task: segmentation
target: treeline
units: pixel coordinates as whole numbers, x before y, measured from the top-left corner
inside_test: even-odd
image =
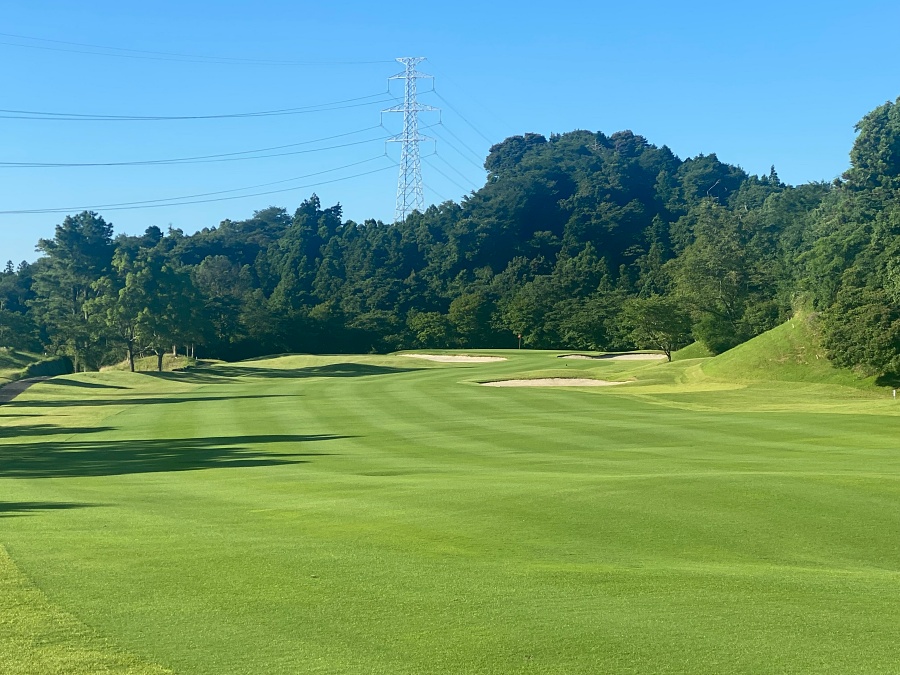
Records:
[[[841,180],[797,186],[784,185],[775,171],[757,177],[707,154],[685,160],[631,132],[515,136],[493,147],[485,162],[487,184],[458,203],[447,202],[395,224],[344,221],[340,205],[324,208],[315,194],[292,213],[274,207],[191,234],[151,227],[141,236],[113,236],[112,225],[90,211],[65,218],[52,239],[37,243],[42,256],[33,264],[9,265],[0,276],[0,344],[69,355],[82,368],[94,368],[140,354],[195,349],[202,355],[233,359],[283,352],[383,352],[405,348],[516,347],[519,335],[526,347],[586,349],[673,348],[696,338],[718,353],[784,321],[799,303],[820,312],[826,345],[838,363],[883,372],[900,369],[900,225],[896,197],[900,182],[900,111],[889,102],[861,120],[849,170]]]

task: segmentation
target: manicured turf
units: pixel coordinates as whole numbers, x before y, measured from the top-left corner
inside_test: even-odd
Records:
[[[553,353],[505,352],[508,362],[446,365],[399,357],[287,357],[166,374],[111,372],[54,378],[0,408],[0,542],[9,554],[0,561],[0,672],[43,673],[145,672],[208,673],[896,673],[900,609],[900,410],[883,390],[808,382],[754,382],[707,375],[698,359],[673,363],[562,361]],[[574,375],[637,381],[624,386],[592,389],[482,388],[478,380]]]

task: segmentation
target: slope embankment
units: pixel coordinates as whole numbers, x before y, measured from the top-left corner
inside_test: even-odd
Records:
[[[805,313],[797,315],[785,323],[717,356],[704,360],[700,367],[704,375],[711,378],[742,382],[767,381],[798,382],[847,386],[865,389],[875,387],[875,378],[863,376],[852,371],[835,366],[828,358],[819,338],[815,315]]]

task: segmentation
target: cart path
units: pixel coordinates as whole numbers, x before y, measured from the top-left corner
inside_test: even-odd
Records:
[[[32,385],[50,378],[46,376],[41,377],[28,378],[9,383],[0,387],[0,404],[8,402],[12,400],[17,396],[26,390]]]

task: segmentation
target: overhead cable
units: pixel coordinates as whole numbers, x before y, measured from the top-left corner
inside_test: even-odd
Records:
[[[444,172],[433,163],[426,158],[423,158],[426,163],[446,179],[457,187],[465,193],[468,194],[471,190],[461,185],[456,181]]]
[[[476,160],[482,160],[482,155],[481,155],[469,146],[441,121],[439,124],[441,127],[467,150],[469,151]]]
[[[444,97],[436,90],[432,92],[449,108],[453,111],[467,124],[478,134],[489,143],[493,144],[496,142],[483,133],[461,113]]]
[[[433,193],[444,202],[449,201],[449,199],[426,183],[422,183],[425,189]]]
[[[482,171],[484,171],[484,168],[476,162],[467,154],[458,149],[456,146],[441,135],[434,131],[432,133],[443,143],[449,147],[460,157]]]
[[[113,162],[54,163],[46,162],[0,162],[0,168],[61,168],[84,167],[147,166],[242,161],[320,152],[349,147],[384,140],[389,137],[384,135],[359,141],[303,150],[266,154],[258,154],[271,151],[307,145],[353,135],[380,128],[380,124],[365,129],[302,142],[260,149],[210,155],[168,159]]]
[[[391,98],[385,98],[386,92],[328,103],[292,108],[248,112],[205,115],[155,116],[136,116],[49,112],[20,110],[0,109],[0,119],[22,119],[56,121],[172,121],[263,117],[293,115],[322,112],[373,105],[388,102]],[[376,100],[363,103],[354,102],[380,97]]]
[[[392,165],[370,171],[317,183],[248,194],[224,197],[216,197],[216,195],[223,195],[286,183],[331,173],[375,161],[387,156],[382,155],[342,166],[277,181],[238,188],[169,198],[129,202],[93,205],[84,205],[52,208],[12,210],[0,211],[0,215],[63,213],[99,210],[109,211],[122,210],[133,210],[147,208],[155,208],[224,201],[291,191],[338,182],[379,172],[397,166],[397,163],[389,159]],[[214,197],[209,199],[197,199],[202,197]]]
[[[473,185],[473,187],[477,189],[477,184],[470,178],[454,166],[438,152],[436,151],[434,155],[439,159],[448,167],[452,170],[464,180],[468,182]]]
[[[237,57],[193,55],[160,51],[140,50],[34,37],[8,33],[0,33],[0,37],[59,45],[65,45],[60,47],[0,41],[2,45],[16,47],[68,53],[146,60],[184,62],[189,63],[225,65],[292,66],[330,66],[363,65],[393,63],[394,59],[347,61],[307,61],[272,59],[260,59]]]
[[[507,120],[501,118],[494,109],[488,108],[479,98],[470,99],[479,106],[483,111],[487,113],[503,128],[509,129],[513,127]],[[442,81],[446,81],[461,91],[468,91],[469,87],[462,87],[454,80],[450,77],[441,69],[436,66],[430,61],[430,67],[440,75]],[[493,140],[488,142],[494,143]]]

